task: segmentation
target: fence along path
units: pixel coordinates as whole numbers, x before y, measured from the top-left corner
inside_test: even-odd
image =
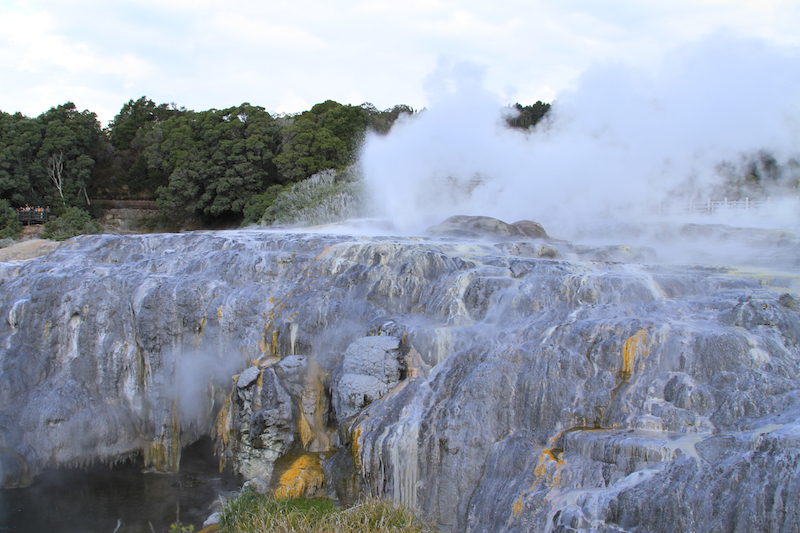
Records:
[[[712,213],[723,210],[733,211],[746,210],[758,211],[768,209],[776,205],[776,202],[769,197],[764,200],[753,200],[748,197],[737,200],[730,200],[727,198],[720,200],[714,200],[709,198],[704,201],[697,201],[691,200],[687,203],[669,202],[663,201],[658,203],[655,207],[659,213],[668,213],[674,211],[681,211],[693,213]],[[793,200],[799,209],[800,207],[800,195]]]
[[[51,215],[51,212],[42,208],[34,208],[30,209],[21,209],[17,210],[17,214],[20,221],[23,225],[39,224],[43,224],[49,220]]]

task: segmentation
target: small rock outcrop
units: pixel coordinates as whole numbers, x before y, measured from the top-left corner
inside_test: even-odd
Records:
[[[247,479],[258,478],[269,484],[273,481],[273,472],[277,461],[292,451],[326,452],[330,450],[330,434],[332,430],[327,423],[330,407],[327,389],[328,376],[324,375],[315,361],[304,356],[290,355],[283,358],[271,357],[248,368],[237,376],[230,397],[217,416],[216,429],[218,440],[218,452],[227,465]]]
[[[510,224],[494,218],[485,216],[471,216],[457,215],[448,218],[440,224],[427,229],[428,235],[461,238],[517,238],[548,239],[547,234],[541,224],[526,220],[520,221]]]
[[[509,254],[532,258],[554,258],[587,261],[608,261],[645,263],[656,261],[656,253],[652,248],[645,246],[619,245],[607,245],[597,246],[575,245],[565,241],[551,239],[540,223],[524,220],[509,224],[495,218],[483,216],[465,216],[461,215],[448,218],[440,224],[427,229],[426,233],[432,236],[461,239],[490,240],[500,241],[495,245]]]
[[[372,336],[359,339],[349,346],[343,356],[341,375],[335,378],[333,386],[333,403],[339,423],[358,413],[371,403],[378,400],[399,384],[405,373],[400,348],[400,340],[390,336]]]

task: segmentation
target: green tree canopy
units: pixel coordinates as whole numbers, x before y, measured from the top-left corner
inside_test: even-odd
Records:
[[[282,129],[282,143],[275,164],[285,181],[294,182],[307,178],[321,170],[345,168],[354,161],[356,152],[371,121],[368,110],[360,106],[343,105],[330,99],[295,117],[292,123]]]
[[[158,124],[170,118],[179,116],[187,112],[185,108],[180,108],[174,104],[158,104],[143,96],[136,101],[131,100],[125,104],[108,126],[107,131],[114,153],[97,173],[96,191],[100,196],[122,198],[132,196],[153,198],[156,190],[167,183],[167,177],[158,169],[149,167],[143,153],[147,143],[143,140]]]
[[[87,208],[90,198],[105,197],[115,198],[126,197],[152,198],[174,218],[199,217],[208,222],[241,219],[248,205],[247,219],[257,220],[284,187],[327,169],[343,170],[354,162],[367,129],[385,133],[401,114],[415,112],[409,106],[398,106],[381,112],[369,104],[353,106],[327,100],[298,115],[275,119],[261,107],[244,104],[226,109],[195,112],[170,104],[158,104],[144,96],[126,103],[104,131],[92,112],[78,110],[72,102],[57,106],[33,119],[17,114],[0,113],[0,198],[6,198],[14,205],[52,205],[54,209],[72,207]]]
[[[15,205],[20,206],[29,203],[37,203],[37,197],[45,191],[36,192],[33,188],[32,172],[36,172],[40,163],[36,160],[42,140],[41,128],[38,122],[28,118],[19,113],[12,115],[0,112],[0,197],[8,199]]]
[[[111,143],[116,150],[130,149],[132,143],[140,129],[186,112],[185,108],[179,108],[174,104],[169,105],[164,103],[158,105],[153,101],[143,96],[136,101],[132,100],[122,106],[120,111],[108,125],[108,129]]]
[[[547,113],[550,109],[551,105],[538,100],[535,104],[528,106],[523,106],[518,103],[511,106],[517,113],[516,115],[507,119],[508,124],[513,127],[521,129],[527,129],[537,124]]]
[[[22,230],[22,225],[16,212],[10,205],[10,202],[6,199],[0,199],[0,240],[5,239],[18,239]]]
[[[93,183],[93,170],[96,163],[107,151],[108,143],[95,114],[88,110],[80,112],[72,102],[53,108],[32,120],[20,114],[10,115],[0,112],[0,196],[11,200],[13,204],[85,206]]]
[[[253,196],[263,191],[277,180],[277,174],[273,161],[279,135],[279,125],[263,108],[245,103],[239,106],[221,110],[214,109],[200,113],[190,112],[167,119],[142,136],[140,140],[148,167],[159,171],[168,176],[167,183],[157,190],[157,202],[160,207],[181,217],[198,215],[207,219],[221,219],[240,216],[247,201]]]
[[[397,105],[382,111],[378,110],[372,103],[367,102],[360,106],[366,111],[370,121],[369,128],[373,131],[380,134],[387,134],[396,120],[402,115],[412,116],[416,111],[411,107],[407,105]]]

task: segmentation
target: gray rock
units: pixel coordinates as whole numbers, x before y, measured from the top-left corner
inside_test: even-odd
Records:
[[[221,517],[221,512],[213,512],[203,523],[201,528],[206,528],[212,525],[219,524]],[[246,483],[250,483],[249,481]]]
[[[269,484],[258,478],[254,478],[247,481],[243,484],[242,488],[243,490],[251,488],[257,493],[262,495],[267,494],[269,488]],[[202,525],[206,528],[206,522]],[[218,523],[219,521],[217,518],[217,522],[211,522],[214,523]],[[218,516],[220,513],[214,513]]]
[[[405,372],[400,349],[400,340],[391,336],[371,336],[359,339],[350,345],[344,353],[342,365],[342,374],[333,384],[333,403],[339,423],[359,412],[370,403],[378,400],[399,384]]]
[[[550,239],[542,225],[536,222],[526,220],[522,220],[513,223],[512,225],[519,229],[524,236],[537,239]]]
[[[495,218],[483,216],[469,216],[457,215],[447,219],[440,224],[425,231],[430,235],[435,236],[462,237],[467,238],[471,237],[514,238],[547,238],[546,233],[540,224],[528,221],[520,221],[514,224],[509,224]]]
[[[252,384],[258,378],[262,371],[257,366],[251,366],[242,372],[239,376],[236,384],[238,388],[245,388]]]
[[[475,241],[466,245],[438,240],[330,236],[251,231],[167,235],[83,236],[24,264],[0,264],[0,474],[6,487],[26,484],[45,468],[117,461],[139,455],[148,470],[175,470],[182,446],[213,433],[222,461],[246,477],[271,481],[276,462],[301,451],[325,454],[326,485],[345,497],[366,493],[404,501],[448,531],[792,531],[800,529],[800,316],[788,296],[800,288],[797,275],[755,276],[727,269],[579,260],[575,245],[548,242],[564,259],[542,257],[537,248],[513,247],[526,240]]]
[[[785,293],[780,296],[779,301],[782,305],[794,311],[800,311],[800,299],[797,298],[787,293]]]

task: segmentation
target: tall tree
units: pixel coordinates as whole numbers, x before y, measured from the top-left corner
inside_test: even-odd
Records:
[[[143,197],[153,197],[157,188],[167,183],[167,177],[159,170],[149,166],[142,152],[152,140],[147,138],[156,126],[167,119],[187,113],[186,109],[173,104],[158,104],[142,95],[138,100],[131,100],[122,106],[120,111],[109,124],[107,130],[114,153],[98,174],[98,191],[101,196],[120,197],[136,196]]]
[[[63,152],[57,152],[52,154],[48,163],[48,173],[58,192],[62,202],[66,208],[63,192]]]
[[[94,113],[87,111],[78,111],[73,103],[68,102],[31,119],[18,113],[13,116],[0,112],[0,195],[18,206],[26,204],[39,205],[51,204],[86,207],[93,180],[93,167],[106,151],[107,140]]]
[[[312,106],[312,109],[294,118],[293,122],[282,130],[283,141],[275,162],[281,175],[285,180],[294,182],[307,178],[321,170],[328,169],[341,169],[352,163],[357,149],[370,122],[369,111],[359,106],[343,105],[331,100]]]
[[[92,185],[92,171],[97,159],[100,158],[107,141],[95,114],[87,110],[80,113],[72,102],[51,109],[37,118],[42,132],[42,141],[37,154],[38,164],[31,176],[34,182],[34,187],[44,192],[42,196],[46,203],[63,203],[68,206],[86,206],[89,202],[88,190]],[[61,158],[61,191],[54,185],[49,172],[50,162],[54,157]]]
[[[510,126],[521,129],[527,129],[536,125],[547,113],[550,109],[550,104],[539,101],[529,106],[523,106],[517,102],[512,108],[516,111],[516,115],[508,118],[507,121]]]
[[[36,158],[42,139],[41,128],[38,122],[19,113],[12,115],[0,111],[0,197],[10,200],[13,205],[20,206],[28,203],[35,204],[39,203],[39,193],[34,190],[31,175],[38,163]]]
[[[167,183],[158,189],[157,205],[178,217],[197,215],[209,219],[240,218],[245,205],[249,199],[277,181],[277,173],[273,162],[280,126],[263,108],[245,103],[239,106],[226,109],[187,114],[169,119],[158,125],[142,139],[144,156],[150,168],[158,169],[168,177]]]

